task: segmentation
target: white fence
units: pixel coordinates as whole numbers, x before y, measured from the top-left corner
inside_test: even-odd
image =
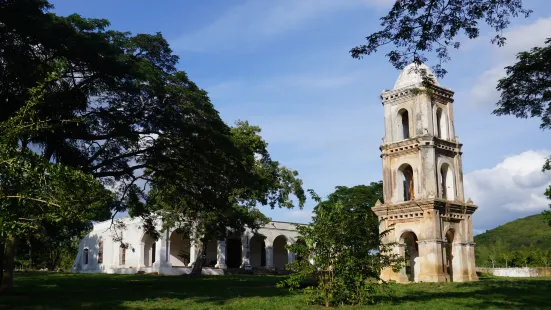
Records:
[[[551,267],[523,267],[521,268],[476,268],[476,271],[489,274],[494,276],[505,277],[536,277],[551,276]]]

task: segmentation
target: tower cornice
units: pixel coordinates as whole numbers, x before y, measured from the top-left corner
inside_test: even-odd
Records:
[[[411,97],[421,93],[425,93],[429,94],[438,101],[449,102],[453,102],[454,91],[450,89],[446,88],[436,85],[432,85],[426,86],[419,82],[418,84],[398,89],[390,90],[386,90],[381,93],[381,100],[383,105],[388,104],[399,104],[407,100]]]
[[[470,215],[474,213],[478,207],[470,201],[466,202],[454,200],[447,200],[439,198],[432,198],[430,199],[414,200],[391,204],[382,204],[372,208],[373,212],[381,219],[397,220],[402,219],[407,219],[411,217],[422,216],[426,211],[437,210],[443,218],[458,219],[463,218],[459,215]],[[409,215],[404,218],[403,214]]]
[[[388,156],[400,156],[411,153],[415,153],[422,148],[434,148],[437,150],[444,152],[461,153],[462,144],[458,142],[458,137],[454,140],[446,140],[431,136],[421,136],[419,137],[400,141],[382,144],[379,149],[381,150],[381,157]]]

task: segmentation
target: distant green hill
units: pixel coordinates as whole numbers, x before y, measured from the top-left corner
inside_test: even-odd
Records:
[[[538,248],[547,249],[551,248],[551,228],[544,219],[541,213],[512,221],[481,234],[475,236],[474,239],[477,246],[487,246],[499,239],[512,250],[515,250],[521,247],[521,245],[528,245],[532,244]]]

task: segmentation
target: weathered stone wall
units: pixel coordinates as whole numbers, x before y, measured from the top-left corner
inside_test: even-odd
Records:
[[[476,271],[482,273],[486,273],[494,276],[505,277],[538,277],[551,276],[551,267],[533,267],[511,268],[478,268],[477,266]]]

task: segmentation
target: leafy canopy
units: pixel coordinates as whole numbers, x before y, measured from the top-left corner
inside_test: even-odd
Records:
[[[395,68],[402,69],[408,64],[414,62],[427,62],[427,53],[434,53],[439,63],[432,68],[437,77],[443,77],[447,72],[441,64],[450,60],[449,48],[460,48],[459,36],[464,35],[470,39],[478,38],[480,31],[479,21],[483,21],[496,31],[496,36],[490,41],[500,46],[504,45],[506,40],[502,35],[502,31],[507,28],[512,17],[516,17],[520,14],[528,17],[532,11],[524,8],[521,0],[401,0],[395,1],[392,8],[387,15],[381,18],[381,24],[382,29],[367,36],[367,43],[352,48],[350,52],[353,58],[360,58],[365,55],[370,55],[376,52],[385,45],[393,46],[386,55]]]

